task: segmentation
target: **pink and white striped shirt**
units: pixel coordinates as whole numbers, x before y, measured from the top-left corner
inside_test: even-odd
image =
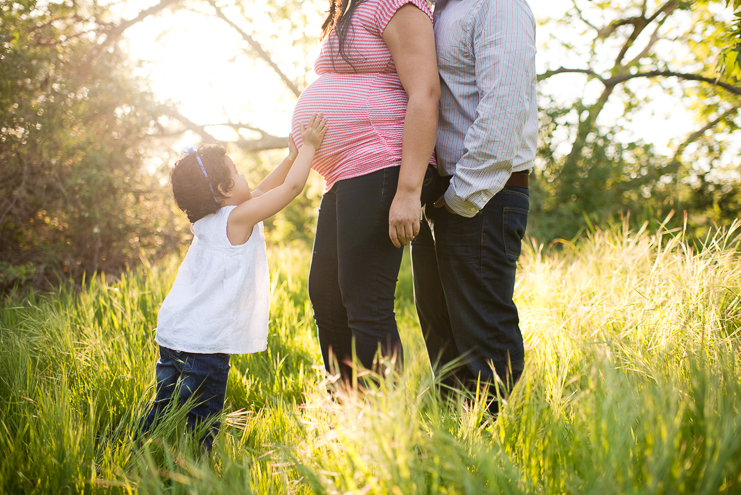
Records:
[[[302,143],[299,124],[307,122],[313,112],[323,113],[328,121],[329,129],[320,148],[314,158],[312,166],[326,180],[325,193],[338,181],[364,175],[386,168],[401,165],[403,127],[408,99],[396,70],[391,54],[382,37],[384,30],[398,9],[409,2],[427,14],[432,22],[432,13],[425,0],[365,0],[358,5],[351,18],[351,25],[344,48],[352,64],[348,64],[340,55],[337,35],[333,30],[325,40],[315,66],[315,71],[320,77],[303,91],[296,105],[292,119],[291,134],[299,147]]]

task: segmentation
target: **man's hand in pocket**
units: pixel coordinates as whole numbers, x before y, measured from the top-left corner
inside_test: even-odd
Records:
[[[449,207],[445,201],[445,198],[443,194],[434,204],[435,209],[436,208],[440,208],[445,207],[448,212],[452,214],[457,215],[457,213]]]

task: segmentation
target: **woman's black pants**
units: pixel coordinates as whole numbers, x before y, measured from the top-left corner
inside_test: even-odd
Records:
[[[394,312],[394,296],[403,249],[394,247],[389,237],[389,212],[397,187],[400,167],[390,167],[359,177],[339,181],[323,196],[320,207],[309,278],[309,294],[313,307],[325,369],[331,373],[340,372],[344,380],[351,380],[352,374],[353,345],[357,362],[367,369],[374,369],[374,358],[379,348],[383,356],[396,357],[397,365],[401,365],[403,353]]]

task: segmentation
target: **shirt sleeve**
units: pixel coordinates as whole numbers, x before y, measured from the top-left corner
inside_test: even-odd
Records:
[[[531,11],[524,1],[513,0],[509,1],[484,1],[475,19],[472,45],[477,89],[479,100],[474,121],[467,132],[464,141],[466,152],[456,164],[455,173],[445,196],[446,204],[461,216],[472,217],[497,193],[502,189],[512,173],[513,163],[522,141],[524,128],[531,108],[531,90],[535,77],[535,23]]]
[[[381,0],[377,2],[377,9],[375,15],[375,23],[378,30],[378,35],[381,37],[385,29],[397,11],[403,6],[410,3],[416,6],[426,14],[427,14],[432,23],[433,17],[432,11],[425,0]]]

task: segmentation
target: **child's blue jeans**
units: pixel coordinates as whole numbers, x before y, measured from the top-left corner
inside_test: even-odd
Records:
[[[182,404],[195,394],[195,406],[187,413],[187,424],[189,429],[193,429],[200,423],[217,416],[223,409],[230,365],[230,354],[200,354],[174,350],[160,346],[160,357],[156,365],[156,397],[148,413],[142,420],[141,429],[142,433],[149,431],[173,399],[173,394],[180,382],[178,403]],[[215,437],[220,427],[220,422],[216,421],[200,439],[202,447],[210,451]]]

